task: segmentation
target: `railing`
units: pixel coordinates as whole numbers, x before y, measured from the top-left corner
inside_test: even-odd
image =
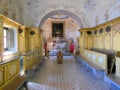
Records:
[[[22,55],[21,56],[21,69],[24,69],[20,71],[25,71],[32,68],[32,66],[36,65],[41,62],[40,56],[38,51],[36,50],[34,51],[28,52]]]
[[[89,57],[89,60],[102,67],[107,71],[107,56],[104,54],[97,52],[96,52],[89,50],[84,49],[83,55],[87,57],[88,59]]]

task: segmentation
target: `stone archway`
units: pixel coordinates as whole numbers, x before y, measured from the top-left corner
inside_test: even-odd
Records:
[[[47,49],[51,50],[53,47],[53,42],[57,39],[52,36],[52,32],[53,30],[51,29],[52,21],[50,20],[54,20],[54,22],[60,22],[58,23],[62,22],[64,23],[66,24],[66,26],[64,31],[63,29],[64,33],[64,37],[59,39],[61,39],[61,41],[66,41],[67,45],[68,43],[66,50],[69,51],[70,42],[68,42],[72,39],[71,38],[74,40],[76,48],[78,46],[76,45],[77,43],[76,41],[79,35],[78,29],[83,27],[83,25],[80,19],[74,14],[68,11],[62,10],[56,10],[54,11],[53,11],[44,16],[39,25],[39,28],[40,26],[43,30],[43,35],[49,43],[48,44],[49,48]],[[64,45],[66,44],[64,43],[63,43]],[[46,27],[48,28],[43,28]],[[65,22],[63,21],[65,20]],[[67,22],[71,22],[69,23]],[[68,23],[67,25],[66,23]],[[77,26],[77,30],[76,28]]]
[[[66,16],[70,17],[76,21],[77,21],[78,25],[79,23],[79,28],[83,28],[83,25],[81,21],[77,15],[73,14],[73,13],[66,10],[56,10],[54,11],[53,11],[45,15],[40,22],[39,27],[43,27],[42,26],[47,19],[54,15],[59,14],[68,15]]]

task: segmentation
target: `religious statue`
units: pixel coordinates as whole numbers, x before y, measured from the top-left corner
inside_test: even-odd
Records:
[[[109,12],[108,8],[105,12],[104,17],[105,15],[105,21],[108,21],[109,19]]]
[[[74,44],[73,39],[70,44],[70,53],[73,53],[74,51]]]
[[[57,44],[58,43],[60,42],[60,38],[58,36],[56,39]]]
[[[97,15],[95,19],[95,23],[97,26],[99,22],[98,17]]]
[[[47,47],[47,42],[44,38],[43,46],[44,46],[45,53],[45,57],[49,58]]]

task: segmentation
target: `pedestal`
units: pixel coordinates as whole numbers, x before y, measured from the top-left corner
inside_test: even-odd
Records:
[[[57,56],[57,62],[58,64],[62,64],[63,62],[63,55],[62,51],[58,51]]]

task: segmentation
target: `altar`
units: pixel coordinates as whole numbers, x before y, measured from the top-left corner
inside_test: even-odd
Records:
[[[58,37],[56,38],[48,38],[47,41],[47,45],[48,51],[53,51],[54,50],[55,51],[60,49],[64,49],[65,50],[67,42],[68,41],[64,38],[60,38]]]
[[[57,53],[60,49],[62,51],[65,56],[66,53],[66,55],[70,52],[65,52],[68,51],[68,44],[66,39],[65,38],[61,38],[57,37],[58,38],[51,38],[50,40],[50,37],[47,41],[48,45],[47,43],[48,46],[47,47],[50,55],[55,55],[55,57]]]

